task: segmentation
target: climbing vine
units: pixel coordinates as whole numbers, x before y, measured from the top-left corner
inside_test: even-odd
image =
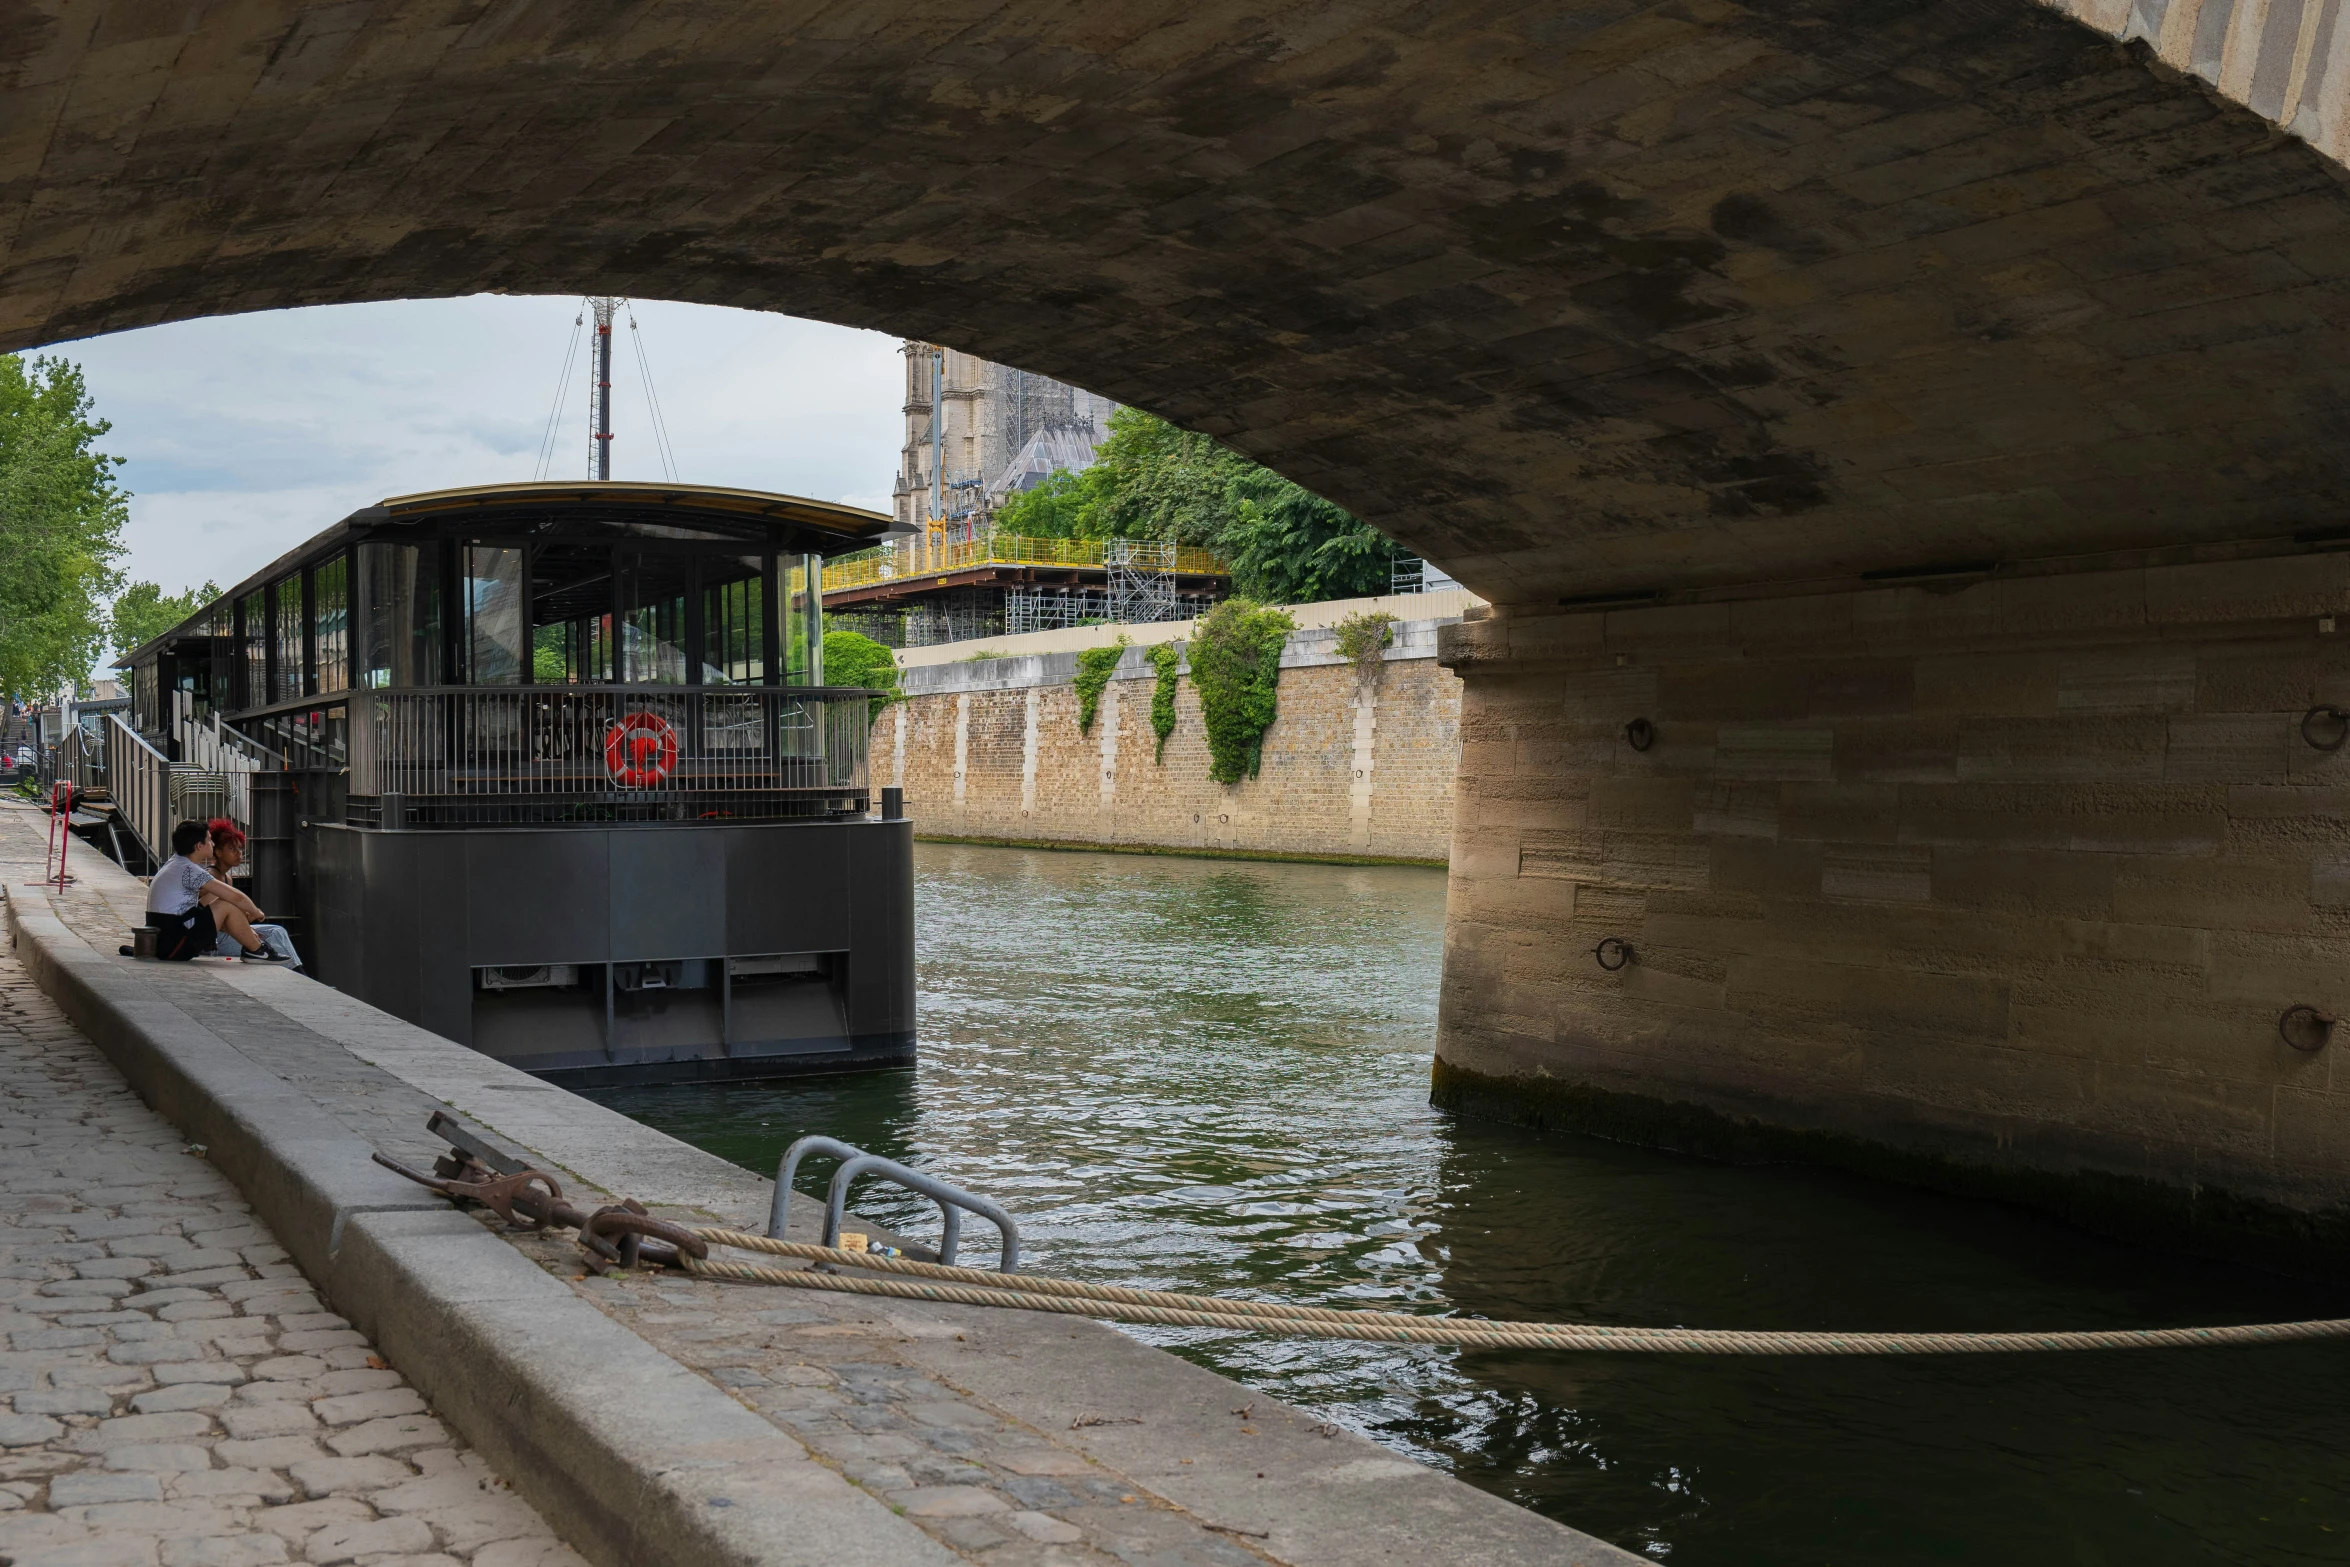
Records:
[[[1202,621],[1188,652],[1194,685],[1198,693],[1210,756],[1209,774],[1216,782],[1230,784],[1259,773],[1263,737],[1276,718],[1279,663],[1285,640],[1296,624],[1287,613],[1236,597],[1217,605]]]
[[[1152,727],[1156,736],[1155,762],[1163,764],[1164,748],[1176,725],[1176,700],[1179,669],[1182,661],[1181,644],[1170,642],[1151,646],[1146,655],[1157,673],[1151,709]]]
[[[1127,636],[1120,634],[1112,645],[1079,651],[1074,682],[1079,702],[1078,718],[1081,732],[1089,735],[1097,715],[1099,699],[1116,669],[1128,644]]]

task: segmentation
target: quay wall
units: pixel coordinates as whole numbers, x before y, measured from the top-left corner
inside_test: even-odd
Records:
[[[1175,728],[1159,756],[1150,716],[1157,676],[1142,647],[1129,648],[1102,695],[1091,732],[1079,728],[1074,634],[1053,634],[1060,648],[976,661],[920,663],[900,673],[907,699],[880,714],[871,738],[874,783],[902,787],[918,836],[1217,853],[1444,863],[1450,851],[1462,684],[1435,658],[1439,619],[1400,622],[1382,659],[1362,671],[1340,655],[1329,624],[1292,632],[1282,655],[1278,717],[1265,736],[1261,774],[1227,787],[1211,780],[1199,705],[1186,662],[1180,669]],[[1091,643],[1103,646],[1122,629],[1160,629],[1096,627]]]
[[[595,1567],[952,1567],[977,1560],[1103,1560],[1147,1548],[1153,1559],[1337,1567],[1384,1559],[1484,1567],[1633,1567],[1644,1559],[1563,1527],[1094,1321],[1069,1316],[715,1284],[666,1274],[585,1277],[571,1241],[483,1224],[376,1164],[375,1152],[424,1168],[441,1149],[425,1118],[449,1113],[520,1163],[554,1174],[583,1209],[629,1194],[670,1220],[762,1229],[774,1192],[763,1177],[296,974],[210,960],[164,965],[113,955],[143,911],[144,885],[107,860],[78,858],[74,884],[42,886],[42,821],[29,806],[0,804],[0,878],[16,956],[137,1092],[237,1186],[323,1296]],[[247,1442],[257,1466],[286,1468],[324,1453],[310,1434]],[[792,1238],[815,1239],[821,1202],[793,1204]],[[921,1431],[952,1432],[952,1458],[930,1458]]]
[[[2343,1031],[2280,1038],[2288,1007],[2350,1014],[2350,752],[2328,707],[2350,703],[2350,554],[2324,553],[1597,612],[1503,610],[1447,629],[1445,660],[1466,679],[1463,754],[1436,1076],[1439,1103],[1693,1151],[1835,1162],[2038,1202],[2100,1227],[2306,1269],[2350,1270],[2350,1092]],[[1633,960],[1610,971],[1592,951],[1607,936],[1630,943]]]

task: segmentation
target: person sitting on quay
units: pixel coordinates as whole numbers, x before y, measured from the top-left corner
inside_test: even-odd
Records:
[[[247,837],[230,819],[214,818],[208,824],[213,878],[199,893],[200,901],[212,910],[218,930],[214,949],[223,957],[242,957],[249,961],[264,959],[299,969],[302,964],[287,932],[281,924],[267,923],[265,913],[229,879],[243,860]],[[259,955],[244,947],[234,934],[230,914],[241,916],[264,949]]]
[[[216,949],[219,937],[225,933],[235,939],[238,954],[249,960],[267,960],[269,955],[263,941],[255,935],[243,910],[216,896],[207,902],[203,892],[218,883],[211,869],[213,853],[208,822],[188,821],[176,825],[171,836],[172,853],[150,881],[146,909],[148,923],[157,929],[155,957],[167,961],[186,961]]]

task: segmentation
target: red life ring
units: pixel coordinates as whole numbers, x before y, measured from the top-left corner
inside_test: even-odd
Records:
[[[603,750],[608,773],[615,782],[627,788],[648,788],[663,782],[675,768],[679,754],[678,738],[672,725],[658,714],[638,710],[622,716],[609,727]]]

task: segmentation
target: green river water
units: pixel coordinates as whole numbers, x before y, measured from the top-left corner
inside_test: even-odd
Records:
[[[2113,1244],[2028,1213],[1810,1169],[1725,1165],[1460,1119],[1426,1105],[1446,889],[1442,873],[921,845],[916,853],[922,1058],[918,1071],[809,1083],[615,1091],[598,1096],[642,1120],[765,1174],[802,1132],[833,1134],[995,1196],[1021,1219],[1033,1268],[1074,1277],[1332,1304],[1604,1323],[1821,1329],[1995,1329],[2185,1324],[2350,1315],[2350,1293]],[[2350,1344],[2047,1356],[1800,1360],[1505,1353],[1127,1330],[1568,1524],[1684,1565],[2350,1563]],[[935,1209],[861,1187],[856,1206],[919,1237],[935,1233]],[[974,1262],[992,1257],[992,1231],[968,1229]]]

